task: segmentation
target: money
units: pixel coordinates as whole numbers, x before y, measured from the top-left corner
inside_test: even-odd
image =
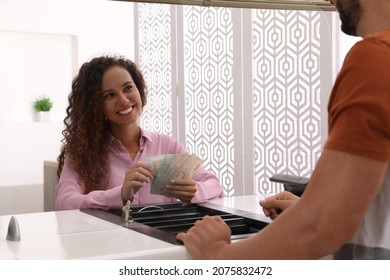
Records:
[[[167,154],[149,158],[147,162],[150,166],[152,170],[153,179],[151,182],[151,193],[154,194],[165,195],[165,186],[175,179],[188,178],[192,177],[192,174],[201,166],[202,162],[200,158],[195,155],[191,154]]]

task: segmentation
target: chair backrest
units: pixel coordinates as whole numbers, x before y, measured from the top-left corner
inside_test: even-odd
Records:
[[[55,211],[55,189],[58,182],[57,177],[58,162],[56,160],[52,161],[48,160],[44,160],[44,187],[43,191],[44,197],[44,211],[46,212],[51,211]]]

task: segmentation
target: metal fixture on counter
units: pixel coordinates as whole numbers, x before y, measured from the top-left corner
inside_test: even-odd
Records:
[[[20,232],[19,227],[17,220],[14,216],[12,216],[9,223],[7,236],[6,237],[7,240],[17,242],[21,240]]]
[[[133,221],[132,215],[131,202],[132,201],[128,200],[127,201],[126,205],[122,207],[122,221],[128,223]]]

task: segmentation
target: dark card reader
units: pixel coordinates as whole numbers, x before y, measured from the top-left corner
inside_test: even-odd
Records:
[[[299,196],[303,193],[306,187],[310,180],[310,178],[306,177],[301,177],[292,175],[284,174],[277,174],[273,176],[268,179],[272,182],[282,183],[284,185],[284,189],[293,193]]]

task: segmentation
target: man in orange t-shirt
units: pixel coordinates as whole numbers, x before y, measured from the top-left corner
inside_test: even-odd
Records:
[[[183,242],[192,256],[197,259],[315,259],[334,253],[336,258],[361,259],[390,259],[390,81],[390,0],[331,0],[338,10],[342,24],[341,29],[347,34],[364,38],[353,46],[347,56],[335,83],[329,103],[329,136],[306,190],[300,199],[289,192],[283,192],[260,202],[265,214],[275,220],[253,237],[234,243],[230,241],[230,230],[220,217],[206,217],[187,232],[178,234],[177,238]]]

